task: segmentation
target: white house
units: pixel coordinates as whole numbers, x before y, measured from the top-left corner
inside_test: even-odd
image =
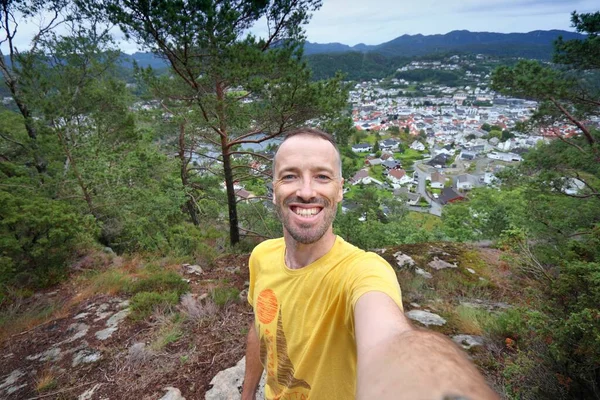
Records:
[[[422,143],[418,141],[414,141],[411,145],[410,148],[417,151],[424,151],[425,149],[425,145]]]
[[[352,151],[356,153],[361,153],[370,152],[372,151],[372,147],[370,144],[362,143],[361,144],[357,144],[352,146]]]
[[[407,183],[412,182],[412,178],[406,174],[406,171],[402,169],[391,169],[388,174],[388,178],[392,183],[394,185],[402,185]]]
[[[497,152],[493,151],[487,155],[488,158],[508,162],[517,162],[522,161],[522,158],[518,154],[510,153]]]
[[[378,143],[381,150],[397,150],[400,144],[399,140],[389,138]]]
[[[362,169],[355,174],[350,181],[351,185],[356,185],[361,183],[364,184],[369,184],[374,183],[379,185],[383,185],[383,183],[377,179],[373,178],[368,175],[368,170],[366,169]]]
[[[446,176],[438,172],[433,172],[428,179],[431,181],[431,187],[434,188],[440,189],[444,188],[446,180]]]
[[[457,190],[470,190],[474,188],[472,187],[475,187],[477,182],[477,178],[471,175],[467,174],[461,174],[456,177],[456,179],[455,186]]]

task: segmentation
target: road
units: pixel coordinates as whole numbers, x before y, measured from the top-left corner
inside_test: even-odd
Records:
[[[442,212],[442,206],[433,199],[429,197],[426,191],[426,176],[434,171],[428,172],[430,167],[422,164],[422,161],[416,161],[414,164],[415,173],[416,171],[418,173],[418,177],[417,192],[430,204],[430,208],[426,211],[419,207],[409,207],[412,211],[425,212],[438,216],[441,216]]]

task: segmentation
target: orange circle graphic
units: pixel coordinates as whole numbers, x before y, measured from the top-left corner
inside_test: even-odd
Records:
[[[278,302],[276,297],[274,293],[271,289],[264,289],[259,295],[257,301],[257,315],[260,322],[264,324],[268,324],[272,322],[276,315],[278,310]]]

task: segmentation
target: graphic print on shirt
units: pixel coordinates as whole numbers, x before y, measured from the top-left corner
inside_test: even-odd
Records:
[[[283,329],[281,313],[276,295],[271,289],[265,289],[258,295],[257,302],[256,312],[259,322],[264,325],[264,332],[259,332],[260,340],[260,353],[261,361],[267,372],[267,384],[275,395],[275,399],[308,399],[311,387],[305,380],[298,379],[294,376],[295,370],[288,354],[287,343]],[[274,320],[277,316],[277,323],[274,334],[268,327]]]

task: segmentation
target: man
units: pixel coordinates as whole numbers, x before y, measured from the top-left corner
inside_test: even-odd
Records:
[[[278,149],[273,165],[273,201],[284,228],[284,238],[264,242],[255,248],[250,259],[250,285],[248,299],[255,311],[255,322],[250,328],[247,342],[246,369],[242,399],[253,399],[262,373],[266,368],[265,396],[269,399],[435,399],[452,398],[491,399],[497,398],[474,367],[448,339],[431,332],[414,329],[403,314],[400,290],[394,271],[381,257],[354,247],[333,233],[332,226],[338,204],[344,196],[340,154],[331,135],[315,129],[305,128],[288,134]]]

